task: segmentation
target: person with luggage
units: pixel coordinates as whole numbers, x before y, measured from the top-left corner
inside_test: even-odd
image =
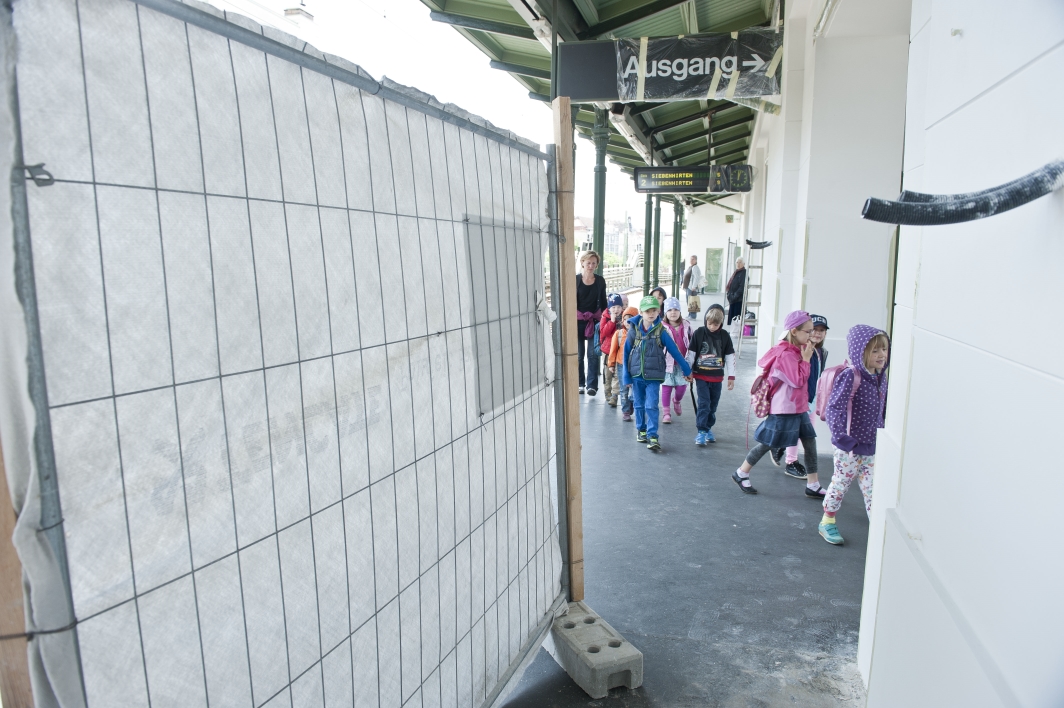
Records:
[[[856,479],[863,496],[867,515],[871,511],[874,462],[878,429],[884,427],[884,415],[887,386],[886,370],[889,363],[890,342],[887,334],[878,328],[865,325],[854,325],[847,334],[849,359],[846,365],[834,375],[826,410],[826,418],[832,434],[834,469],[832,479],[823,502],[824,514],[818,527],[819,534],[829,543],[842,546],[844,540],[837,528],[836,515],[851,483]]]
[[[784,321],[785,332],[782,340],[765,354],[758,362],[763,371],[761,379],[763,389],[756,390],[757,395],[763,395],[768,406],[768,414],[756,430],[754,437],[758,444],[753,447],[742,464],[731,476],[744,494],[757,494],[750,480],[750,470],[772,448],[786,448],[801,440],[805,453],[805,464],[811,476],[817,473],[816,435],[807,413],[809,407],[807,383],[814,346],[810,340],[814,328],[809,314],[804,311],[795,311],[788,314]],[[805,494],[820,500],[824,495],[818,484],[811,486],[807,484]]]
[[[693,334],[687,356],[692,368],[697,404],[696,412],[697,434],[695,440],[696,445],[703,446],[716,441],[712,429],[716,420],[716,412],[721,395],[724,378],[728,377],[728,390],[733,390],[735,382],[735,352],[731,337],[723,327],[725,315],[722,305],[714,304],[707,311],[704,325]]]
[[[817,382],[826,365],[828,351],[822,347],[826,334],[829,328],[827,320],[824,316],[814,314],[810,316],[815,327],[810,339],[814,345],[814,355],[810,361],[810,374],[808,383],[809,399],[810,406],[814,404],[817,391]],[[807,470],[802,463],[798,461],[798,446],[794,445],[785,449],[781,448],[773,449],[770,453],[770,457],[773,463],[778,466],[785,460],[784,473],[796,479],[808,480]],[[809,481],[818,483],[818,478]]]
[[[631,384],[637,428],[637,442],[646,443],[648,450],[658,452],[661,448],[658,437],[658,401],[661,383],[665,380],[666,372],[665,352],[669,352],[684,374],[684,378],[690,381],[691,370],[672,338],[659,319],[659,301],[652,295],[643,297],[640,303],[640,315],[632,318],[627,322],[628,332],[624,346],[624,356],[625,366],[623,383]]]
[[[671,423],[670,403],[677,417],[682,416],[682,401],[688,387],[687,382],[680,374],[672,355],[666,352],[666,376],[661,388],[662,423]],[[680,308],[680,301],[676,298],[667,298],[664,305],[665,313],[664,325],[685,360],[693,331],[690,322],[683,318]]]
[[[699,294],[706,283],[698,264],[697,255],[691,255],[689,261],[689,267],[685,270],[682,280],[682,287],[686,292],[689,318],[693,320],[696,319],[701,310],[700,298]]]

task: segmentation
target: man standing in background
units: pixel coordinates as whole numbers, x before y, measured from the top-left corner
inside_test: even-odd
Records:
[[[705,283],[701,270],[697,264],[697,255],[691,255],[689,261],[689,267],[685,270],[682,281],[682,287],[685,291],[687,296],[687,304],[690,318],[695,320],[701,311],[700,299],[699,294]]]

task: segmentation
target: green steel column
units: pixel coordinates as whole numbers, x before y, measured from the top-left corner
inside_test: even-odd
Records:
[[[652,281],[653,287],[659,286],[659,266],[661,211],[661,196],[655,198],[655,206],[653,244],[652,269]]]
[[[673,250],[671,267],[672,273],[672,293],[674,297],[679,297],[679,288],[681,281],[680,270],[682,266],[682,241],[683,219],[683,204],[678,198],[674,202]]]
[[[594,171],[593,249],[600,255],[600,261],[596,273],[602,274],[604,255],[604,216],[606,177],[606,168],[605,164],[606,150],[609,139],[609,128],[606,109],[595,108],[595,125],[592,131],[592,138],[595,146],[596,160]]]
[[[646,200],[645,228],[643,252],[643,296],[649,294],[651,279],[650,274],[651,270],[651,257],[653,225],[653,198],[651,194],[648,194]]]

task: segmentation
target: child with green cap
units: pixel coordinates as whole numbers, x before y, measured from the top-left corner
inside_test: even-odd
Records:
[[[645,442],[650,451],[660,451],[658,436],[660,387],[666,376],[665,350],[673,357],[675,364],[681,367],[685,379],[690,383],[692,371],[690,367],[671,336],[658,319],[660,304],[656,297],[649,295],[640,300],[640,315],[630,318],[627,323],[629,333],[625,341],[623,384],[632,386],[637,432],[637,442]]]

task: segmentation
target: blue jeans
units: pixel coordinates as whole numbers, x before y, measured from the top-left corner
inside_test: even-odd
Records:
[[[600,358],[601,354],[592,352],[593,340],[583,339],[583,329],[581,329],[578,338],[579,386],[591,389],[597,389],[598,385]],[[585,379],[585,356],[587,366]],[[578,323],[578,326],[583,327],[583,323]]]
[[[636,429],[647,432],[648,437],[656,437],[659,425],[659,403],[661,382],[645,380],[641,378],[632,378],[632,394],[634,401]]]
[[[722,382],[711,382],[695,379],[697,398],[697,430],[702,431],[709,431],[717,421],[715,416],[722,390]]]
[[[630,393],[630,387],[622,384],[620,386],[619,402],[622,413],[633,414],[634,403]],[[618,379],[620,379],[620,375],[618,372]]]

